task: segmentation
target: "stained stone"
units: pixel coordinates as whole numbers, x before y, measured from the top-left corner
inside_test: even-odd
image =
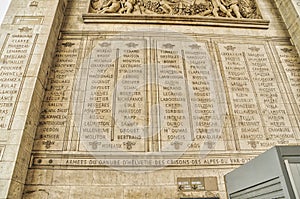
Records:
[[[300,145],[300,79],[299,0],[206,0],[184,1],[154,0],[69,0],[26,0],[22,1],[12,0],[0,31],[0,198],[82,198],[135,199],[226,198],[224,175],[247,162],[275,145]]]

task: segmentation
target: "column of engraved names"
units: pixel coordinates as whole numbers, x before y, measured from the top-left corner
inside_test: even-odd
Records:
[[[96,40],[92,42],[94,46],[89,59],[85,89],[85,98],[83,104],[83,108],[80,127],[80,150],[97,151],[110,151],[110,150],[119,148],[122,146],[111,144],[111,134],[114,123],[112,116],[112,105],[115,80],[114,82],[115,72],[118,57],[117,54],[117,47],[112,41],[106,42]]]
[[[65,137],[68,130],[68,116],[70,111],[72,90],[76,71],[76,64],[78,57],[79,52],[80,40],[72,41],[63,40],[59,41],[53,66],[51,67],[46,90],[45,95],[42,106],[42,113],[41,111],[39,122],[35,139],[34,150],[62,150],[64,142]]]
[[[244,55],[247,62],[248,67],[250,75],[254,84],[254,87],[257,93],[257,100],[258,98],[260,109],[261,107],[262,118],[264,122],[266,135],[266,140],[260,140],[259,145],[262,147],[269,147],[273,146],[277,144],[287,144],[291,142],[295,141],[293,133],[287,111],[286,106],[291,106],[287,103],[284,103],[283,94],[280,83],[282,83],[277,80],[278,76],[277,72],[271,63],[264,45],[249,45],[249,47],[245,49]]]
[[[246,66],[243,55],[243,46],[240,46],[232,44],[223,44],[219,43],[218,46],[222,67],[223,74],[223,78],[227,84],[227,98],[229,98],[231,104],[230,111],[231,117],[233,117],[232,123],[233,125],[233,132],[235,137],[235,141],[237,149],[250,149],[257,148],[258,141],[262,139],[265,139],[263,125],[260,115],[260,111],[257,105],[256,94],[253,89],[253,86],[249,75]]]
[[[300,60],[298,55],[296,51],[293,47],[289,46],[285,46],[281,45],[283,46],[276,46],[276,49],[280,60],[286,75],[288,81],[292,91],[293,95],[295,98],[296,102],[299,102],[300,98]],[[300,103],[297,103],[298,109],[300,109]]]
[[[276,52],[278,56],[277,58],[279,59],[282,67],[283,73],[282,73],[284,78],[288,83],[289,87],[291,94],[295,110],[295,114],[299,115],[300,113],[300,63],[300,59],[298,54],[295,48],[291,46],[285,45],[276,45]],[[298,132],[296,135],[298,140],[300,138],[299,130],[300,126],[300,122],[299,117],[294,125],[294,132]]]
[[[146,51],[146,42],[143,40],[127,40],[126,42],[120,43],[118,66],[116,79],[116,83],[114,101],[114,114],[115,125],[113,128],[113,141],[122,145],[122,150],[127,151],[145,151],[145,139],[147,136],[147,118],[148,118],[146,90],[147,82],[148,76],[147,78]]]
[[[216,74],[214,74],[214,69],[212,66],[211,58],[208,53],[205,43],[189,43],[185,42],[184,45],[184,55],[186,68],[186,72],[188,81],[190,97],[191,114],[192,123],[194,132],[193,132],[195,140],[190,146],[190,149],[198,151],[205,148],[210,149],[214,148],[217,149],[224,149],[223,137],[221,133],[222,129],[221,128],[222,124],[221,123],[220,114],[222,114],[221,110],[219,110],[218,103],[219,103],[216,89],[217,83]]]
[[[184,72],[183,59],[181,51],[181,42],[175,41],[169,43],[162,41],[157,41],[157,71],[158,97],[160,109],[158,115],[160,118],[158,119],[160,128],[160,140],[162,144],[162,151],[174,151],[174,149],[178,151],[186,150],[190,144],[193,138],[190,120],[190,107],[188,107],[187,84]]]
[[[14,112],[17,105],[16,102],[20,96],[21,88],[23,85],[26,74],[31,57],[32,50],[36,40],[37,36],[29,33],[18,33],[14,34],[8,34],[6,38],[5,42],[0,52],[1,57],[0,58],[1,62],[0,63],[0,129],[7,129],[11,128],[12,121],[15,113]]]

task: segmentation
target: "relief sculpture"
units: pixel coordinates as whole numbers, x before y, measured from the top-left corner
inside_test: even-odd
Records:
[[[91,0],[90,11],[92,13],[97,13],[102,14],[106,13],[125,14],[152,15],[151,14],[167,15],[190,16],[199,16],[218,17],[241,18],[260,19],[262,18],[259,12],[255,1],[245,0]]]

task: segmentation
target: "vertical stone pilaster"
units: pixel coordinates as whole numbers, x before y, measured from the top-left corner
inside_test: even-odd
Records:
[[[286,25],[291,37],[292,41],[296,47],[296,48],[299,54],[300,52],[300,34],[299,36],[300,28],[300,0],[275,0],[275,2],[277,6]]]
[[[60,28],[62,22],[67,1],[65,0],[48,0],[44,1],[34,0],[26,0],[24,1],[12,0],[11,4],[1,27],[0,34],[0,198],[21,198],[27,172],[28,165],[30,162],[30,155],[40,112],[41,102],[43,98],[47,77],[48,69],[51,64]]]

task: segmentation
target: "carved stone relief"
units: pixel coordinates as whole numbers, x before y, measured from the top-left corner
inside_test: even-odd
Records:
[[[218,17],[241,18],[258,19],[262,18],[260,14],[255,1],[245,0],[91,0],[90,7],[90,13],[96,13],[103,14],[107,13],[124,14],[151,15],[168,15],[191,16],[197,16]]]

